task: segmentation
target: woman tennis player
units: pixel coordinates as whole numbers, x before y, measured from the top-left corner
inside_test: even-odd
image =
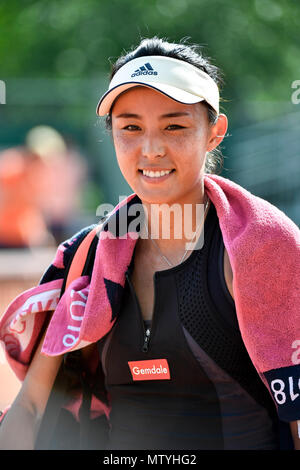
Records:
[[[220,72],[196,47],[154,39],[144,39],[137,48],[119,58],[114,66],[109,87],[98,103],[97,114],[106,118],[112,137],[120,170],[134,193],[118,205],[99,226],[85,229],[59,247],[56,259],[44,275],[40,285],[19,297],[10,305],[0,324],[0,338],[6,347],[8,360],[24,385],[3,420],[0,429],[0,448],[36,448],[49,398],[63,359],[80,352],[88,372],[84,376],[92,389],[88,405],[90,422],[100,418],[107,423],[106,437],[93,433],[93,441],[99,449],[192,449],[274,450],[281,448],[300,448],[297,423],[300,418],[299,366],[300,360],[299,297],[299,230],[289,218],[275,207],[231,181],[216,174],[220,160],[217,149],[226,134],[228,126],[226,115],[220,112]],[[97,237],[89,247],[84,268],[69,284],[65,284],[66,272],[79,246],[95,231]],[[63,408],[80,423],[85,393],[63,402]]]

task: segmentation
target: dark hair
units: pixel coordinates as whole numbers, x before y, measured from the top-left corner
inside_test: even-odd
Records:
[[[184,61],[194,66],[207,73],[215,82],[218,86],[219,90],[224,83],[222,74],[219,68],[211,63],[209,58],[204,56],[201,51],[201,46],[197,45],[187,45],[183,39],[181,43],[172,43],[157,37],[142,39],[138,47],[134,48],[127,53],[119,57],[112,67],[110,78],[111,80],[116,72],[124,65],[130,61],[139,57],[154,55],[155,56],[165,56]],[[223,156],[221,150],[217,148],[207,153],[205,168],[206,173],[220,173],[223,166]],[[215,124],[217,117],[217,113],[207,102],[203,102],[207,109],[208,113],[208,120],[211,125]],[[112,127],[111,114],[110,112],[106,119],[106,126],[109,131]]]

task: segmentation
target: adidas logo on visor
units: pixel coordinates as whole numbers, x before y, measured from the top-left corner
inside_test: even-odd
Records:
[[[154,71],[150,63],[146,63],[142,66],[138,68],[140,69],[135,70],[135,72],[130,76],[133,77],[134,77],[142,75],[158,75],[158,72]]]

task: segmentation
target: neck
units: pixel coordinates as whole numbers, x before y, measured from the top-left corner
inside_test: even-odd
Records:
[[[205,194],[196,202],[192,204],[143,204],[145,212],[145,223],[140,235],[147,250],[158,250],[163,254],[173,260],[180,257],[180,255],[193,249],[197,240],[203,235],[203,226],[208,209],[209,201]]]

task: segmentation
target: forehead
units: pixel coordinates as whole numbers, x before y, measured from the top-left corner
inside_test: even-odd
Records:
[[[118,96],[114,103],[111,111],[113,116],[121,112],[132,113],[142,110],[144,114],[156,112],[157,114],[163,113],[167,110],[170,112],[186,112],[190,114],[198,113],[205,110],[203,103],[189,104],[183,104],[152,88],[144,86],[137,86],[125,91]]]

